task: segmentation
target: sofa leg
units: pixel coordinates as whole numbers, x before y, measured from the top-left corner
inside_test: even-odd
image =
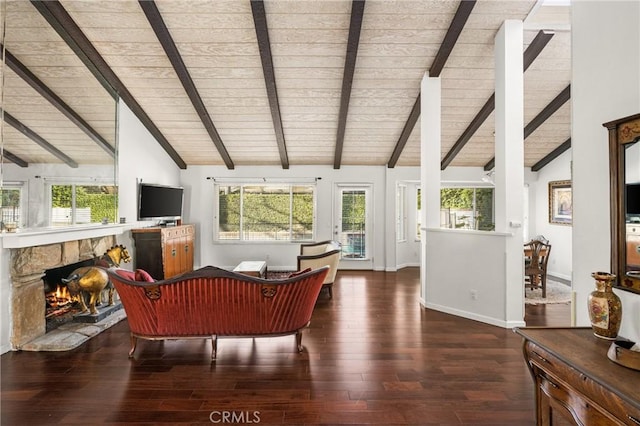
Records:
[[[212,347],[211,360],[214,361],[216,360],[217,352],[217,337],[216,335],[212,335],[211,337],[212,341]]]
[[[130,350],[128,354],[129,358],[133,358],[133,355],[136,348],[137,342],[137,338],[135,335],[131,334],[130,337],[131,346]]]
[[[302,339],[302,331],[300,330],[299,329],[296,333],[296,343],[298,351],[299,352],[303,352]]]
[[[329,298],[332,299],[333,297],[332,286],[328,286],[328,288]]]

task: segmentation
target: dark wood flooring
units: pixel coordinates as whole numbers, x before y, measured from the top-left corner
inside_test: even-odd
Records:
[[[332,300],[322,293],[309,328],[304,333],[305,353],[296,353],[294,336],[252,339],[220,339],[217,362],[210,363],[210,341],[201,340],[155,342],[139,341],[135,359],[128,359],[129,340],[127,321],[120,323],[76,349],[68,352],[11,352],[1,356],[1,425],[93,424],[212,424],[302,424],[463,425],[534,425],[533,382],[523,360],[520,338],[512,331],[426,309],[419,306],[419,269],[406,268],[396,273],[340,271]],[[527,325],[569,326],[569,305],[527,306],[526,315]]]

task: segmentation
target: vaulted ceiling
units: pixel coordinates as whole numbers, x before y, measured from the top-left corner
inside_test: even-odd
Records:
[[[2,106],[3,159],[25,167],[32,163],[102,164],[112,161],[116,146],[114,97],[123,99],[181,169],[193,165],[223,165],[229,168],[247,165],[331,165],[335,168],[350,165],[418,166],[420,161],[419,93],[423,74],[442,77],[442,166],[482,166],[490,170],[494,153],[494,38],[504,19],[524,20],[525,165],[538,169],[570,146],[570,36],[568,6],[546,6],[533,0],[308,1],[176,0],[91,2],[86,0],[36,1],[3,0],[4,52]]]

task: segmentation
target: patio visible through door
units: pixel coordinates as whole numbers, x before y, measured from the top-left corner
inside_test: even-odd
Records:
[[[334,226],[335,239],[341,243],[342,247],[342,264],[346,261],[370,261],[353,266],[359,268],[371,268],[370,243],[370,239],[368,235],[370,203],[370,186],[338,186],[337,188],[337,203],[336,222]]]

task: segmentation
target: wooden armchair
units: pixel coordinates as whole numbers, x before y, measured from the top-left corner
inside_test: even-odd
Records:
[[[299,271],[309,268],[314,269],[325,266],[329,266],[329,270],[324,280],[322,288],[327,288],[330,298],[332,298],[332,289],[337,271],[340,258],[341,248],[340,244],[334,241],[323,241],[317,243],[301,244],[300,249],[300,254],[297,258],[297,267]]]
[[[524,245],[525,261],[525,288],[529,288],[534,289],[541,288],[542,292],[542,297],[546,299],[546,290],[547,268],[548,261],[551,249],[551,245],[545,242],[538,240],[532,240]]]

